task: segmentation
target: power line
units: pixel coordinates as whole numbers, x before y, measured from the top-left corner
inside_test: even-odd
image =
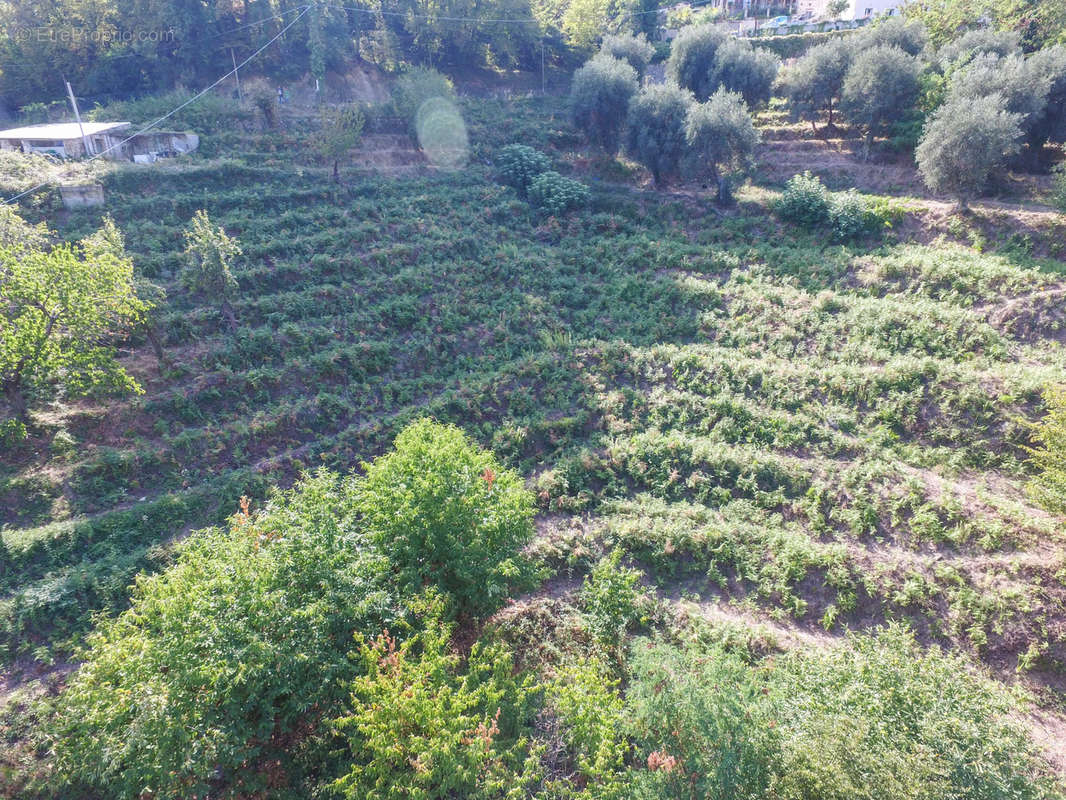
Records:
[[[101,152],[90,157],[87,161],[92,161],[120,148],[134,138],[147,132],[176,113],[199,99],[249,63],[276,41],[302,18],[312,6],[303,6],[301,13],[266,43],[234,68],[192,97],[123,140]],[[4,205],[13,203],[22,197],[48,185],[51,181],[44,181],[14,196],[3,201]]]

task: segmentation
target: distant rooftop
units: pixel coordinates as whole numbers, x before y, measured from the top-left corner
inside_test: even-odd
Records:
[[[69,123],[46,124],[27,126],[0,131],[0,139],[53,140],[66,140],[80,138],[82,134],[77,122]],[[130,122],[83,122],[82,127],[86,136],[94,135],[125,128],[130,126]]]

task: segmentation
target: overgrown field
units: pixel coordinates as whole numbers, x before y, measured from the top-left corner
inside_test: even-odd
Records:
[[[401,178],[350,172],[339,185],[302,157],[296,136],[243,136],[205,144],[206,155],[182,164],[117,170],[105,178],[108,207],[140,272],[168,291],[160,316],[168,363],[159,366],[146,343],[135,342],[123,361],[147,389],[137,398],[66,403],[39,415],[32,438],[6,450],[0,465],[2,654],[10,669],[27,670],[69,658],[95,612],[115,613],[126,605],[134,574],[168,565],[170,540],[233,515],[243,494],[258,502],[273,484],[289,484],[303,471],[322,466],[346,472],[387,450],[399,429],[422,415],[454,423],[527,479],[540,507],[532,554],[551,574],[543,593],[501,612],[501,634],[529,664],[556,660],[580,577],[616,547],[639,570],[657,619],[698,619],[728,633],[757,621],[784,643],[843,647],[843,634],[902,620],[921,642],[959,651],[974,668],[1023,678],[1051,714],[1062,714],[1066,662],[1066,548],[1060,519],[1038,508],[1025,493],[1030,424],[1043,416],[1042,391],[1066,379],[1060,262],[1032,258],[1033,248],[931,239],[905,219],[878,236],[846,244],[781,223],[768,210],[777,185],[743,188],[738,208],[719,214],[701,194],[640,191],[592,164],[590,209],[548,219],[497,182],[488,163],[498,147],[515,141],[540,147],[565,168],[588,169],[556,99],[468,102],[473,158],[464,170]],[[192,296],[177,283],[183,228],[199,208],[240,241],[238,333],[231,336],[211,299]],[[85,236],[100,225],[99,212],[48,216],[64,238]]]

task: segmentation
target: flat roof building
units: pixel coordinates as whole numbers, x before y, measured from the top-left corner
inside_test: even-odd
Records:
[[[63,157],[79,157],[104,153],[123,141],[118,132],[130,127],[130,122],[86,122],[79,126],[77,122],[34,125],[0,131],[0,150],[14,150],[30,153],[48,153]],[[91,149],[91,153],[86,154],[82,136],[82,129]]]

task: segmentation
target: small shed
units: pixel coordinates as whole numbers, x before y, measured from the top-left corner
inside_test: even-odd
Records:
[[[13,150],[28,153],[46,153],[64,157],[78,157],[103,153],[118,145],[123,140],[119,132],[130,127],[130,122],[86,122],[79,126],[77,122],[34,125],[0,131],[0,150]],[[86,154],[82,136],[83,129],[92,153]],[[128,157],[120,154],[116,147],[107,156]]]

